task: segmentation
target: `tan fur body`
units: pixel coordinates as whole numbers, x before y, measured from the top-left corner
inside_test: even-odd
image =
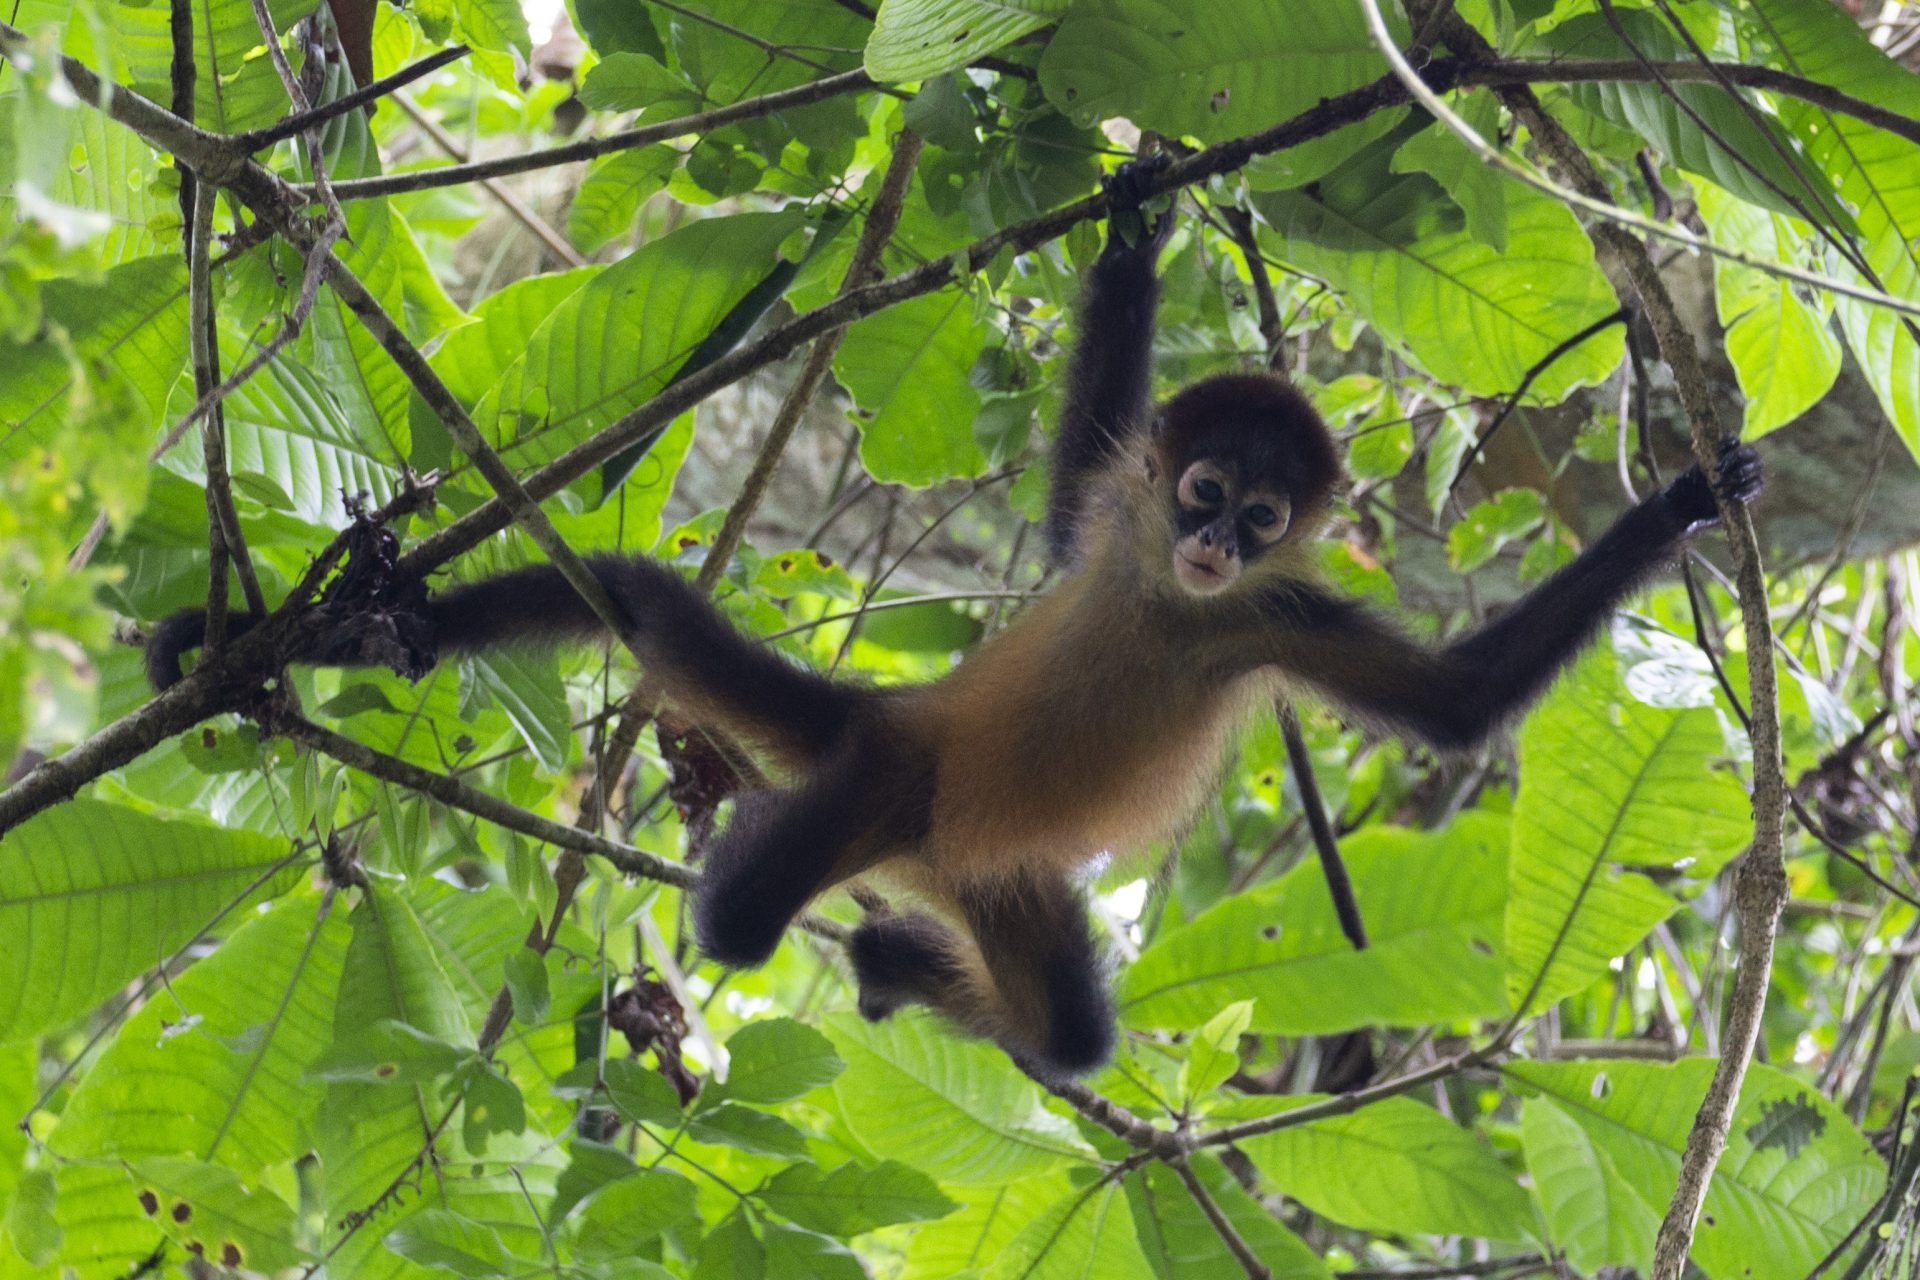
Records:
[[[1234,734],[1276,688],[1278,672],[1248,667],[1243,629],[1255,622],[1217,601],[1196,600],[1180,589],[1166,565],[1171,533],[1145,452],[1116,459],[1102,476],[1088,514],[1086,555],[1060,585],[941,680],[888,698],[890,717],[937,761],[928,834],[906,857],[914,866],[890,865],[896,878],[942,891],[1038,866],[1071,875],[1105,854],[1124,855],[1175,831],[1202,802]],[[1263,575],[1312,577],[1311,545],[1323,517],[1311,512],[1263,567]]]

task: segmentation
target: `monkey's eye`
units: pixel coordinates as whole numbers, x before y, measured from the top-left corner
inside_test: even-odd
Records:
[[[1218,481],[1208,478],[1201,477],[1193,480],[1191,487],[1193,495],[1198,501],[1208,504],[1217,504],[1224,499],[1224,489]]]
[[[1255,504],[1247,509],[1246,516],[1250,523],[1259,528],[1268,528],[1277,523],[1278,519],[1277,513],[1269,506],[1265,504]]]

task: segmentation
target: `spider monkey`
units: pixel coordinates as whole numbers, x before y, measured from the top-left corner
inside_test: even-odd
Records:
[[[1047,537],[1065,575],[1055,589],[943,679],[920,686],[875,689],[826,680],[743,636],[675,571],[650,558],[594,557],[587,562],[622,612],[647,669],[684,713],[757,746],[787,770],[792,785],[740,796],[731,822],[710,848],[692,911],[704,953],[730,967],[762,964],[810,899],[873,872],[930,902],[931,910],[870,913],[849,939],[861,1013],[877,1021],[907,1003],[925,1003],[969,1031],[995,1039],[1028,1070],[1053,1079],[1089,1072],[1112,1053],[1115,1014],[1077,883],[1088,864],[1170,832],[1203,798],[1230,734],[1279,687],[1311,690],[1361,719],[1448,751],[1475,745],[1539,697],[1625,596],[1674,553],[1683,537],[1718,520],[1713,488],[1697,466],[1620,518],[1595,544],[1491,623],[1433,648],[1323,584],[1313,553],[1342,471],[1333,438],[1305,397],[1281,376],[1240,372],[1205,378],[1154,408],[1149,384],[1159,260],[1173,219],[1139,212],[1139,172],[1123,170],[1109,185],[1115,209],[1104,251],[1089,273],[1055,456]],[[540,565],[448,590],[426,601],[425,666],[441,653],[598,638],[604,626],[554,568]],[[160,687],[179,680],[179,655],[202,639],[193,611],[163,623],[149,648],[149,674]],[[1719,459],[1719,492],[1744,501],[1760,491],[1760,459],[1742,446]],[[348,666],[391,659],[337,649],[303,658]]]

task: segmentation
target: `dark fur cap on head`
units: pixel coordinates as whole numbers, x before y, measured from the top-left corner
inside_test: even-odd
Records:
[[[1176,476],[1193,460],[1204,457],[1233,460],[1248,483],[1264,481],[1285,490],[1297,510],[1324,504],[1341,475],[1341,458],[1329,431],[1304,394],[1282,376],[1270,373],[1234,373],[1212,376],[1184,388],[1165,404],[1154,428],[1155,444],[1169,472]]]

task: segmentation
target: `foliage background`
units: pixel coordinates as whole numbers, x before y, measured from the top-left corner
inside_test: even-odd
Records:
[[[1080,1087],[1050,1092],[925,1016],[861,1023],[834,936],[857,908],[838,896],[760,972],[722,974],[691,950],[681,896],[733,778],[684,724],[652,726],[625,651],[488,656],[424,677],[295,668],[274,699],[270,627],[151,702],[132,629],[206,598],[212,566],[232,609],[287,598],[362,494],[377,507],[437,471],[437,506],[397,517],[412,568],[471,580],[564,548],[653,554],[685,567],[738,622],[801,661],[879,683],[935,677],[1047,583],[1035,521],[1079,274],[1100,246],[1098,179],[1154,134],[1189,152],[1156,358],[1163,383],[1263,362],[1297,377],[1347,442],[1352,485],[1325,560],[1333,577],[1440,635],[1500,607],[1685,460],[1674,387],[1637,314],[1628,326],[1579,216],[1408,106],[1350,0],[1222,0],[1201,12],[1155,0],[578,0],[547,37],[509,0],[12,3],[0,34],[0,761],[0,1115],[0,1275],[265,1274],[645,1277],[1488,1276],[1647,1270],[1728,1015],[1739,933],[1726,869],[1751,842],[1744,633],[1709,542],[1684,583],[1652,590],[1507,742],[1443,762],[1303,708],[1312,779],[1334,817],[1373,945],[1356,953],[1339,933],[1275,718],[1250,725],[1208,807],[1178,842],[1114,862],[1092,887],[1129,1034],[1119,1061]],[[1920,448],[1920,300],[1920,13],[1796,0],[1463,0],[1490,59],[1424,5],[1386,19],[1471,126],[1523,158],[1540,152],[1509,110],[1523,82],[1594,160],[1617,202],[1742,257],[1657,250],[1725,401],[1776,477],[1762,510],[1787,766],[1798,804],[1771,996],[1691,1253],[1711,1279],[1910,1273],[1920,1214],[1907,1110],[1918,1032],[1913,453]],[[256,131],[460,44],[467,52],[309,130]],[[544,501],[552,536],[488,503],[516,479]],[[850,269],[863,228],[892,221],[874,274]],[[182,247],[196,199],[216,234],[197,266]],[[93,93],[60,53],[139,95]]]

